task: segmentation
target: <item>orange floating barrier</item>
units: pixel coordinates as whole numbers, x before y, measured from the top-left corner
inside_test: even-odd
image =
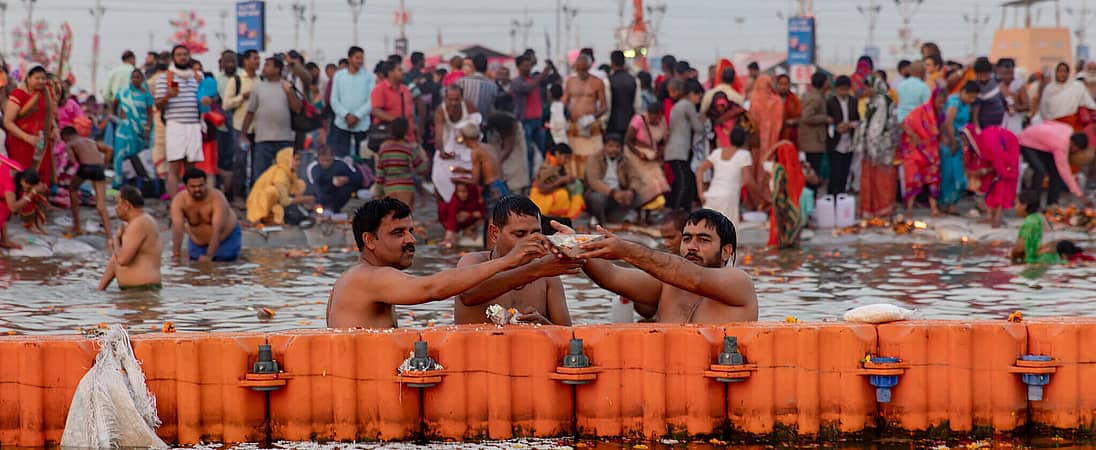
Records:
[[[296,441],[327,440],[340,441],[401,440],[414,438],[421,433],[420,390],[400,385],[396,370],[409,354],[420,333],[415,330],[355,331],[351,332],[307,330],[272,334],[269,339],[274,355],[284,371],[294,376],[284,389],[270,393],[271,428],[274,439]]]
[[[1096,337],[1096,318],[1026,319],[1022,321],[909,321],[875,326],[843,323],[747,323],[718,326],[643,324],[580,326],[464,326],[409,330],[306,330],[270,333],[156,333],[131,337],[163,424],[156,433],[169,443],[288,441],[469,440],[564,436],[692,439],[704,437],[789,440],[903,436],[966,437],[1033,429],[1059,434],[1096,433],[1096,352],[1089,350]],[[2,336],[0,346],[0,447],[38,447],[58,445],[75,388],[96,359],[97,343],[80,336]]]
[[[875,403],[873,389],[857,373],[859,360],[876,345],[875,327],[869,325],[802,323],[759,323],[731,326],[724,329],[726,334],[736,336],[739,348],[746,361],[757,365],[757,370],[744,382],[727,385],[727,406],[731,429],[747,436],[770,436],[792,439],[798,436],[810,436],[828,439],[847,434],[857,433],[874,426]]]
[[[432,358],[444,366],[446,377],[435,386],[423,390],[424,408],[423,417],[428,437],[439,439],[472,440],[559,436],[571,433],[573,405],[569,389],[549,378],[561,357],[561,349],[565,348],[571,335],[571,328],[550,326],[521,326],[500,328],[488,325],[433,328],[422,333],[422,339],[428,343]]]
[[[600,369],[595,380],[588,384],[575,386],[576,397],[577,431],[582,436],[623,436],[637,438],[659,438],[665,436],[707,435],[719,431],[726,419],[724,386],[704,376],[719,352],[723,336],[721,328],[698,326],[670,326],[647,324],[629,325],[600,325],[574,328],[574,337],[582,339],[585,352],[593,365]]]
[[[1027,327],[1029,344],[1027,354],[1047,356],[1052,359],[1054,371],[1050,373],[1048,382],[1043,389],[1043,400],[1030,402],[1031,420],[1038,426],[1048,432],[1067,434],[1079,433],[1091,435],[1096,431],[1096,352],[1096,318],[1068,318],[1030,319],[1025,320]]]
[[[900,322],[878,326],[878,355],[896,358],[908,365],[893,392],[893,400],[879,407],[889,432],[926,432],[935,437],[946,437],[950,431],[960,435],[973,432],[1009,432],[1024,424],[1027,404],[1023,386],[1009,370],[1019,356],[1027,350],[1027,332],[1024,325],[1005,321],[978,322],[925,321],[921,322]]]

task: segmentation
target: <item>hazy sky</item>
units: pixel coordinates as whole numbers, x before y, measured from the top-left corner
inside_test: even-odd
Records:
[[[661,49],[704,67],[720,56],[747,49],[784,49],[786,34],[785,22],[777,17],[793,3],[785,0],[658,0],[668,5],[661,27]],[[546,31],[555,43],[556,14],[554,0],[405,0],[412,19],[407,31],[412,50],[436,46],[439,29],[444,43],[480,43],[505,52],[511,48],[510,23],[515,19],[524,21],[525,12],[533,22],[527,45],[543,53]],[[211,50],[217,52],[224,47],[218,33],[228,31],[226,45],[234,49],[235,2],[230,0],[100,0],[106,10],[101,29],[100,81],[117,62],[121,51],[128,48],[142,55],[149,47],[151,31],[155,47],[163,50],[172,31],[168,22],[187,5],[207,20],[206,30]],[[954,0],[925,0],[911,24],[915,37],[938,42],[946,57],[970,54],[973,27],[964,21],[964,14],[972,17],[976,3],[980,8],[979,16],[990,16],[982,29],[977,51],[988,52],[993,31],[1001,21],[1000,1]],[[867,40],[867,21],[857,10],[857,5],[868,5],[870,0],[814,0],[823,63],[844,63],[859,54]],[[35,18],[46,18],[56,30],[62,21],[69,21],[76,36],[73,61],[80,86],[89,86],[93,24],[89,10],[97,0],[36,0]],[[315,47],[325,62],[341,57],[352,40],[351,15],[346,0],[296,0],[307,7],[316,6]],[[614,43],[612,31],[619,23],[619,0],[570,0],[579,11],[574,27],[582,46],[592,46],[603,61]],[[392,22],[399,0],[367,0],[359,25],[359,39],[370,62],[387,53],[386,38],[393,39],[399,34]],[[271,48],[281,50],[294,46],[292,0],[267,1],[267,25]],[[873,0],[882,6],[875,35],[887,65],[895,59],[889,50],[898,43],[900,20],[894,0]],[[6,46],[11,48],[13,26],[26,18],[26,0],[8,0]],[[1082,0],[1061,0],[1063,27],[1078,25]],[[1053,2],[1036,9],[1040,25],[1054,25]],[[299,49],[309,49],[308,25],[301,24]],[[625,19],[631,21],[632,2],[626,0]],[[1096,1],[1091,1],[1089,19],[1096,15]],[[209,65],[215,57],[209,54],[199,57]],[[520,51],[523,38],[519,31],[516,41]],[[222,29],[221,11],[228,13]],[[1065,11],[1066,7],[1076,8],[1071,15]],[[741,26],[734,19],[743,18]]]

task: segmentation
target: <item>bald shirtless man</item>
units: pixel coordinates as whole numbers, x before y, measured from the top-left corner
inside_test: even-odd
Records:
[[[576,75],[569,77],[565,82],[562,102],[567,109],[569,120],[568,133],[570,145],[574,153],[568,173],[580,179],[584,177],[585,161],[588,157],[597,153],[603,147],[601,124],[596,118],[606,113],[608,107],[605,95],[605,87],[603,81],[589,73],[591,61],[588,55],[580,54],[575,63]]]
[[[125,186],[118,191],[115,208],[117,217],[123,221],[115,235],[114,253],[108,263],[103,276],[98,286],[98,290],[104,290],[117,278],[120,290],[157,290],[161,288],[161,275],[160,271],[162,248],[158,226],[153,218],[144,212],[142,195],[134,186]]]
[[[543,236],[531,235],[522,240],[505,256],[478,264],[441,271],[429,276],[412,276],[402,272],[413,264],[415,245],[410,208],[398,200],[386,198],[368,201],[354,213],[353,228],[356,242],[361,252],[358,263],[345,272],[335,283],[327,307],[327,325],[331,328],[395,328],[397,324],[394,305],[413,305],[448,299],[484,282],[494,274],[521,266],[547,253]]]
[[[186,189],[174,196],[171,205],[173,248],[173,259],[177,264],[181,259],[181,250],[184,231],[188,234],[188,255],[190,260],[227,262],[235,261],[239,256],[242,245],[242,234],[238,219],[221,191],[208,187],[205,174],[201,169],[190,168],[185,171],[183,179]]]
[[[523,266],[495,275],[457,297],[455,303],[455,324],[490,323],[485,311],[492,304],[497,304],[506,309],[514,308],[519,312],[518,321],[529,323],[571,325],[571,320],[566,302],[564,288],[558,276],[566,273],[577,274],[582,265],[582,261],[566,258],[559,258],[554,255],[546,256]],[[465,254],[458,263],[457,267],[479,264],[509,253],[513,247],[529,236],[542,234],[540,210],[531,200],[523,196],[512,195],[502,198],[492,211],[488,228],[488,251]]]
[[[601,229],[604,238],[581,245],[583,252],[576,257],[588,260],[583,270],[599,286],[637,302],[657,306],[658,321],[666,323],[700,323],[715,324],[733,322],[756,321],[758,317],[758,305],[752,281],[745,272],[727,264],[734,259],[736,251],[736,238],[733,224],[723,214],[707,209],[699,209],[690,214],[683,229],[679,255],[658,251],[639,244],[621,239]],[[622,260],[637,268],[623,268],[615,265],[608,260]],[[561,232],[574,232],[564,226],[552,221],[552,226]]]

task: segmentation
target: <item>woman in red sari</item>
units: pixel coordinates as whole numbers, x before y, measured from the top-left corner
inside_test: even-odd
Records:
[[[944,104],[947,98],[946,89],[937,86],[928,102],[912,111],[904,120],[902,125],[903,133],[898,153],[903,171],[902,189],[907,213],[912,210],[914,200],[927,188],[930,194],[929,198],[932,215],[935,216],[939,214],[936,201],[940,188],[939,127]]]
[[[41,180],[48,183],[53,180],[53,169],[51,152],[44,150],[47,142],[39,142],[46,140],[41,134],[46,130],[47,118],[56,103],[51,100],[47,87],[46,70],[39,65],[29,70],[24,83],[10,93],[4,112],[3,124],[7,134],[5,143],[9,156],[23,167],[36,168]],[[42,147],[39,164],[35,164],[35,157],[39,147]]]
[[[805,225],[800,206],[801,195],[806,185],[806,181],[795,145],[788,141],[780,141],[768,152],[775,161],[771,179],[773,198],[770,216],[770,232],[768,245],[782,249],[798,247],[800,234]]]

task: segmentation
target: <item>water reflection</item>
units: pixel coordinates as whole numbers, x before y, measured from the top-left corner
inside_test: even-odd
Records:
[[[96,256],[0,259],[0,333],[11,331],[33,334],[67,333],[102,322],[124,322],[134,331],[159,330],[164,321],[174,322],[180,331],[266,331],[323,327],[326,301],[335,278],[357,260],[357,253],[336,251],[298,256],[281,250],[248,249],[238,264],[164,265],[164,291],[135,293],[94,290],[105,261]],[[762,320],[783,320],[789,314],[803,320],[837,320],[844,311],[859,305],[886,301],[921,310],[928,319],[1002,319],[1015,310],[1022,310],[1027,317],[1095,314],[1096,266],[1026,268],[1007,265],[1004,245],[875,245],[816,247],[782,252],[759,249],[741,249],[737,264],[753,276],[759,295]],[[605,322],[616,296],[591,284],[583,275],[564,278],[573,320],[579,324]],[[452,303],[442,302],[398,310],[402,327],[452,323]],[[420,246],[412,272],[423,275],[456,265],[460,253],[440,253],[436,247]],[[259,317],[262,307],[275,310],[274,318]]]

